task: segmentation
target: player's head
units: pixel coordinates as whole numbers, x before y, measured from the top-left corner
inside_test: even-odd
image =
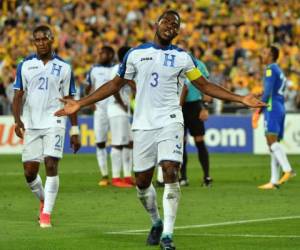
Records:
[[[123,46],[119,48],[118,52],[118,56],[119,62],[122,62],[124,57],[125,57],[126,53],[132,48],[128,46]]]
[[[44,25],[40,25],[33,30],[33,43],[36,48],[37,52],[38,55],[41,56],[47,55],[52,52],[52,45],[54,40],[52,31],[51,30],[48,26]]]
[[[100,49],[99,56],[99,63],[102,64],[108,64],[112,63],[112,62],[114,58],[115,53],[113,48],[109,46],[104,46]]]
[[[180,27],[180,24],[181,20],[179,15],[176,11],[172,10],[167,10],[158,18],[156,26],[156,35],[159,39],[162,44],[168,44],[178,35]]]
[[[279,57],[279,52],[280,52],[278,47],[274,45],[272,45],[268,47],[263,51],[263,57],[262,55],[263,63],[268,64],[272,63],[277,61]]]

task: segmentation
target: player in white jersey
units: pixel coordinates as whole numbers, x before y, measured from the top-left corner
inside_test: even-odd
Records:
[[[109,121],[107,113],[107,105],[110,99],[106,99],[96,103],[96,108],[94,114],[94,129],[96,140],[96,155],[100,172],[103,178],[99,182],[99,186],[108,186],[109,184],[108,172],[107,161],[107,153],[106,146],[107,136],[109,129]],[[94,65],[91,69],[87,75],[87,81],[89,85],[87,92],[92,89],[94,90],[102,86],[103,84],[112,79],[112,70],[114,67],[112,63],[113,61],[115,52],[111,47],[107,46],[103,46],[99,52],[99,64]]]
[[[61,106],[59,99],[65,97],[71,98],[75,93],[75,88],[74,79],[71,66],[55,54],[52,49],[53,40],[53,36],[49,27],[41,25],[37,27],[33,32],[33,42],[36,48],[37,53],[27,57],[18,65],[16,79],[14,85],[15,93],[13,103],[13,113],[15,121],[15,132],[20,138],[24,138],[24,146],[22,154],[22,160],[24,168],[25,177],[30,188],[40,201],[40,216],[39,218],[41,227],[51,227],[51,222],[50,218],[55,202],[59,187],[58,166],[59,159],[62,158],[64,143],[66,119],[59,118],[54,115],[55,110]],[[74,114],[69,116],[72,126],[70,133],[71,137],[71,144],[75,154],[80,148],[79,137],[79,129],[77,125],[77,116]],[[42,181],[38,173],[41,160],[45,162],[46,174],[45,190],[43,187]],[[23,115],[21,120],[22,106],[23,108]]]
[[[181,108],[179,103],[181,84],[186,76],[202,93],[218,98],[236,102],[253,107],[259,107],[267,105],[251,94],[244,96],[237,95],[207,80],[201,73],[188,53],[170,43],[177,36],[180,26],[180,17],[177,12],[169,10],[163,13],[159,18],[156,27],[154,42],[147,43],[130,50],[125,57],[116,77],[88,96],[78,101],[72,100],[62,100],[65,104],[65,108],[55,112],[58,116],[70,114],[85,106],[106,98],[115,93],[125,84],[123,79],[134,80],[136,84],[136,106],[133,121],[133,168],[135,173],[138,197],[149,214],[153,224],[147,240],[148,245],[160,244],[161,249],[170,250],[175,249],[172,237],[180,194],[180,188],[178,180],[178,172],[182,161],[183,141],[183,117]],[[158,210],[155,190],[151,182],[154,171],[154,167],[158,162],[162,166],[165,185],[163,199],[164,223],[162,224]]]
[[[134,183],[131,175],[132,169],[132,151],[131,126],[129,121],[130,117],[130,103],[131,89],[129,85],[126,85],[121,88],[121,90],[112,97],[110,97],[107,109],[107,113],[109,118],[110,129],[111,133],[111,144],[112,148],[111,151],[112,173],[112,185],[118,187],[133,187]],[[118,51],[118,58],[121,63],[125,55],[131,47],[121,47]],[[119,65],[115,65],[115,66],[112,72],[112,79],[116,76],[118,71]],[[123,173],[124,179],[121,179],[121,170],[123,167]]]

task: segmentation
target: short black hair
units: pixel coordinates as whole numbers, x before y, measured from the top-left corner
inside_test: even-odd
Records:
[[[171,14],[177,16],[179,23],[179,24],[181,23],[181,19],[179,13],[177,11],[173,10],[168,10],[164,12],[159,16],[158,21],[158,22],[164,17],[167,15]]]
[[[110,52],[113,58],[115,54],[115,53],[114,49],[110,46],[104,46],[103,45],[102,50],[106,50],[109,54]]]
[[[132,48],[128,46],[123,46],[119,48],[118,53],[118,58],[120,62],[122,62],[124,57],[125,57],[126,53]]]
[[[273,61],[276,62],[278,60],[279,56],[279,52],[280,52],[278,47],[275,45],[271,45],[270,48]]]
[[[40,25],[36,27],[33,31],[33,35],[38,32],[48,33],[52,38],[53,36],[53,34],[49,26],[45,25]]]

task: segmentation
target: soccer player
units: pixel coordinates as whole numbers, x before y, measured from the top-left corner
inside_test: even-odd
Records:
[[[147,239],[149,245],[160,245],[161,249],[170,250],[175,249],[172,237],[180,194],[180,186],[178,180],[178,174],[183,152],[183,117],[181,107],[179,102],[182,84],[186,77],[205,94],[223,99],[242,103],[256,108],[266,105],[252,95],[242,96],[236,95],[217,85],[209,82],[201,74],[190,55],[183,50],[171,44],[172,40],[178,35],[180,24],[180,16],[176,11],[168,10],[159,17],[156,26],[154,41],[143,44],[129,51],[125,56],[117,76],[90,95],[78,101],[72,100],[62,100],[65,104],[65,108],[55,112],[58,116],[70,114],[77,111],[82,107],[103,99],[117,92],[125,83],[124,79],[135,81],[136,87],[135,108],[132,127],[133,133],[133,169],[135,173],[138,197],[146,210],[149,214],[152,222],[152,227]],[[160,217],[156,200],[156,192],[151,181],[153,176],[154,166],[158,163],[162,166],[165,183],[163,201],[164,224]]]
[[[40,201],[40,227],[44,228],[51,227],[51,215],[57,195],[59,187],[58,165],[59,161],[63,154],[66,119],[54,116],[54,111],[62,106],[59,99],[63,97],[70,98],[75,94],[74,76],[70,65],[64,61],[53,52],[52,45],[54,40],[53,35],[49,27],[42,25],[34,29],[33,34],[33,43],[36,48],[36,53],[27,57],[18,65],[16,79],[14,85],[15,93],[13,101],[13,113],[15,121],[15,131],[18,137],[24,138],[24,146],[22,154],[22,159],[26,181],[31,190],[37,197]],[[70,119],[72,125],[70,133],[71,137],[71,144],[75,154],[80,148],[79,137],[79,131],[76,114],[71,114]],[[44,189],[40,175],[38,174],[40,162],[44,160],[47,175]],[[23,108],[23,115],[21,120],[21,114]],[[25,102],[23,106],[23,97]]]
[[[130,115],[130,105],[131,87],[128,85],[124,85],[118,93],[114,94],[114,96],[109,98],[109,101],[107,109],[107,113],[109,118],[109,122],[111,134],[111,144],[112,148],[111,150],[112,172],[112,185],[118,187],[133,187],[134,183],[131,175],[132,169],[132,151],[131,130],[131,126],[129,121]],[[118,58],[120,63],[122,62],[125,55],[130,49],[130,47],[125,46],[118,49]],[[118,64],[113,67],[112,73],[112,78],[116,76],[118,71],[119,66]],[[123,173],[124,179],[121,179],[121,170],[123,166]]]
[[[109,184],[108,172],[107,161],[107,153],[106,146],[107,136],[109,129],[109,121],[107,113],[107,105],[110,99],[108,99],[97,102],[95,105],[96,107],[94,114],[94,129],[96,140],[96,155],[100,172],[102,177],[98,184],[103,187],[108,186]],[[103,46],[99,52],[99,63],[93,66],[90,70],[87,75],[87,81],[89,85],[86,92],[88,92],[92,89],[96,89],[102,86],[106,82],[112,79],[113,61],[115,53],[112,47],[108,46]]]
[[[260,113],[264,112],[265,132],[266,139],[270,150],[271,158],[271,178],[269,183],[259,186],[260,189],[275,189],[295,175],[295,173],[291,167],[286,154],[279,141],[283,139],[284,131],[285,112],[284,101],[284,90],[286,86],[286,78],[282,70],[276,62],[279,56],[279,49],[274,45],[264,49],[262,56],[263,63],[267,65],[264,77],[264,92],[261,100],[268,103],[269,107],[258,109],[253,115],[254,127],[257,127],[257,123]],[[284,173],[280,179],[280,166]]]
[[[187,135],[187,129],[194,138],[195,143],[198,153],[198,159],[201,164],[204,175],[202,186],[210,186],[212,182],[212,179],[209,174],[210,165],[209,164],[209,155],[204,141],[205,129],[204,121],[208,119],[208,115],[207,104],[202,93],[187,79],[185,82],[185,85],[182,92],[181,99],[184,122],[185,136]],[[183,158],[183,162],[180,170],[181,174],[180,185],[184,186],[188,186],[188,181],[186,171],[187,160],[186,143],[186,138],[185,138],[184,145]],[[208,79],[209,73],[204,63],[199,60],[195,60],[197,65],[197,67],[205,78]],[[204,97],[208,100],[210,97]]]

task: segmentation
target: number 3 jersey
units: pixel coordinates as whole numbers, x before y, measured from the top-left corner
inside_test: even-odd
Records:
[[[188,53],[181,49],[173,45],[162,48],[153,43],[145,43],[129,51],[124,58],[122,63],[119,68],[118,75],[122,78],[135,81],[137,90],[135,99],[136,103],[134,114],[132,130],[149,130],[161,128],[173,123],[178,122],[183,124],[183,118],[180,103],[179,104],[183,81],[187,77],[191,80],[195,80],[201,76],[200,71],[196,68],[196,64]]]
[[[75,88],[74,77],[72,71],[71,66],[55,54],[53,54],[51,59],[45,64],[40,60],[36,54],[27,57],[18,65],[16,77],[14,85],[14,90],[21,90],[25,92],[25,102],[23,108],[23,116],[25,128],[30,129],[42,129],[54,127],[60,127],[64,128],[66,123],[66,117],[58,117],[54,116],[55,112],[63,107],[63,104],[58,100],[62,97],[75,95]]]

